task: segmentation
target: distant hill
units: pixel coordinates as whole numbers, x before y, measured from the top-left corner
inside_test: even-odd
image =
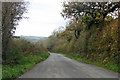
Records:
[[[47,39],[47,37],[43,37],[35,36],[20,36],[20,38],[24,39],[33,43],[35,43],[42,39]]]

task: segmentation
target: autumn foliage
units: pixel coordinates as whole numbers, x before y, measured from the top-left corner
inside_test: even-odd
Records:
[[[120,3],[99,3],[99,5],[95,5],[98,3],[69,3],[68,1],[68,4],[64,4],[64,8],[62,13],[63,17],[67,18],[71,19],[70,20],[67,25],[66,25],[64,30],[60,31],[53,32],[57,34],[55,34],[50,36],[48,42],[49,42],[48,47],[49,50],[55,52],[60,52],[65,53],[65,54],[74,56],[77,58],[83,58],[92,62],[97,62],[102,65],[107,66],[109,70],[110,69],[115,71],[120,72],[119,66],[120,60],[119,61],[120,54],[118,46],[119,44],[119,39],[118,35],[119,31],[118,13],[117,14],[115,19],[113,16],[107,15],[112,13],[118,12],[118,11],[120,6],[118,4]],[[112,10],[108,9],[110,7],[105,4],[115,5],[114,6]],[[101,14],[101,11],[104,6],[109,10],[107,11],[112,11],[110,12],[111,13],[107,12],[106,8]],[[89,9],[87,4],[88,4],[92,6],[94,5],[94,9],[89,7]],[[100,6],[101,6],[101,9],[101,10],[100,10],[98,6]],[[91,10],[95,11],[92,14]],[[82,8],[83,5],[86,8]],[[82,13],[84,14],[86,15],[82,15]],[[103,19],[103,16],[105,17]],[[103,6],[100,5],[105,5]],[[104,16],[105,13],[106,15]],[[99,22],[94,22],[97,21]],[[97,11],[98,9],[98,13]],[[76,10],[76,14],[75,12]],[[87,9],[89,10],[86,10]],[[101,19],[102,18],[102,21]]]

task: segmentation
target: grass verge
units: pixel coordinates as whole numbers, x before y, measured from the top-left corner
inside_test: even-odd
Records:
[[[101,67],[105,69],[106,69],[116,72],[120,73],[120,68],[117,64],[111,63],[102,64],[99,62],[94,62],[80,57],[78,57],[74,55],[69,54],[65,54],[65,56],[72,59],[82,62],[89,64],[92,64],[96,66]],[[64,54],[65,53],[58,53],[60,54]]]
[[[11,66],[12,65],[2,65],[2,80],[12,80],[17,78],[21,75],[25,73],[23,72],[25,72],[34,66],[36,66],[34,65],[42,61],[43,61],[48,58],[48,56],[51,54],[47,53],[41,53],[39,54],[33,54],[35,55],[31,54],[29,55],[25,57],[25,56],[21,58],[21,61],[20,59],[19,64]]]
[[[0,64],[0,80],[2,79],[2,64]]]

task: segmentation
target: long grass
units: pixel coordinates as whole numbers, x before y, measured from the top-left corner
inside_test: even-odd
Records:
[[[26,57],[22,57],[20,61],[19,60],[19,64],[11,66],[12,65],[3,65],[2,68],[2,72],[3,76],[2,74],[2,80],[12,80],[17,78],[25,72],[30,69],[34,66],[36,66],[34,65],[40,62],[45,60],[49,55],[49,53],[43,53],[39,54],[33,54],[35,55],[31,54]]]

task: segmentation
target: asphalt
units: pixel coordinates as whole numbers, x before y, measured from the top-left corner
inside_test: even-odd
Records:
[[[72,59],[68,58],[61,54],[51,53],[49,57],[44,61],[40,63],[39,63],[29,71],[24,74],[18,78],[118,78],[118,73],[108,70],[98,67],[97,67],[93,65],[80,62],[77,61]]]

